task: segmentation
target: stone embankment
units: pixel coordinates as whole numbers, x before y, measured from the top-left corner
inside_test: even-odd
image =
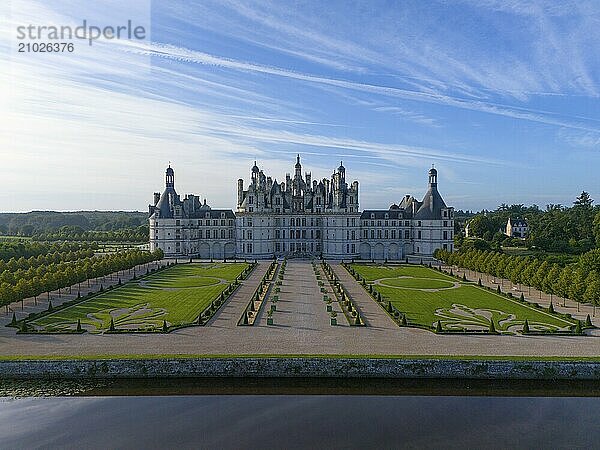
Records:
[[[600,380],[600,362],[552,361],[468,360],[384,358],[272,357],[189,357],[191,358],[128,359],[23,360],[10,360],[0,361],[0,378],[164,378],[187,377],[314,377],[337,378],[397,378],[504,379],[563,379]]]

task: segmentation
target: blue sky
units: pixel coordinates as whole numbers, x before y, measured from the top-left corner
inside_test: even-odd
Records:
[[[173,162],[179,194],[199,193],[213,206],[235,208],[235,179],[248,177],[254,159],[269,174],[281,180],[292,171],[296,152],[315,179],[325,177],[343,160],[349,178],[360,180],[362,208],[387,207],[407,193],[422,196],[426,188],[426,172],[433,162],[438,169],[440,189],[447,202],[459,209],[495,208],[499,203],[569,203],[584,189],[600,202],[600,186],[596,172],[600,161],[600,4],[596,1],[363,1],[295,2],[211,1],[98,2],[13,0],[3,5],[0,41],[0,113],[1,211],[101,209],[145,210],[153,191],[162,189],[165,164]],[[100,24],[118,24],[130,19],[147,25],[150,37],[143,41],[101,41],[88,48],[78,43],[73,55],[33,55],[16,53],[15,27],[20,24],[80,24],[83,19]]]

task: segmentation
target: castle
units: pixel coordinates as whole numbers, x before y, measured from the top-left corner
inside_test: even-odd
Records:
[[[166,172],[166,184],[164,193],[154,193],[154,204],[149,206],[150,250],[162,249],[167,257],[195,257],[205,259],[241,258],[262,259],[285,255],[318,256],[335,259],[402,260],[409,256],[430,257],[438,247],[452,251],[454,224],[453,207],[447,207],[437,188],[437,171],[433,168],[429,170],[429,186],[422,202],[409,195],[386,210],[359,210],[359,181],[347,182],[345,168],[341,162],[329,179],[312,180],[312,173],[302,174],[302,166],[298,154],[293,177],[288,173],[281,183],[267,175],[254,162],[248,187],[244,190],[244,179],[237,180],[237,210],[213,209],[196,195],[188,195],[182,200],[175,190],[174,170],[169,166]]]

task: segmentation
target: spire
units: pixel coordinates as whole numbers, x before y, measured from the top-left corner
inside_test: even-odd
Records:
[[[300,161],[300,156],[298,153],[297,157],[297,161],[295,165],[295,178],[302,178],[301,169],[302,167]]]
[[[167,188],[174,188],[174,172],[169,163],[167,170],[166,168],[165,184]]]
[[[432,168],[430,169],[428,173],[429,175],[429,187],[432,188],[437,188],[437,171],[434,166],[434,164],[432,164]]]

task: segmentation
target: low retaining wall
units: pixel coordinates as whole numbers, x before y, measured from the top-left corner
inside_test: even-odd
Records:
[[[126,359],[102,360],[26,360],[0,361],[0,377],[5,378],[164,378],[187,377],[296,377],[359,378],[453,378],[476,379],[568,379],[591,380],[600,379],[600,362],[514,361],[482,361],[468,360],[360,358],[272,358],[249,357],[243,358]]]

